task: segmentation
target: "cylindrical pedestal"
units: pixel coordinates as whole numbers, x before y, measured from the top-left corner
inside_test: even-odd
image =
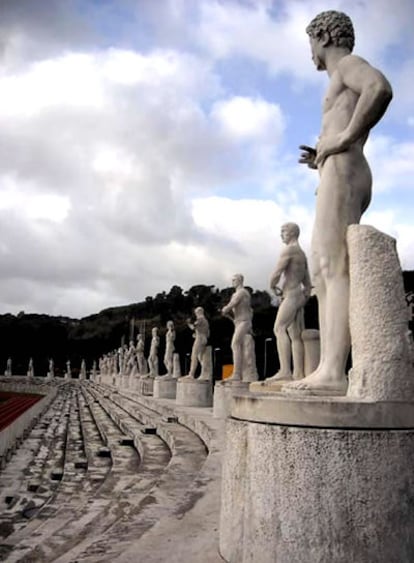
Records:
[[[320,338],[319,331],[314,329],[306,329],[301,332],[301,337],[304,344],[304,372],[305,376],[306,376],[315,371],[319,365],[320,357]]]
[[[163,398],[174,399],[176,398],[176,394],[177,380],[173,378],[165,376],[160,378],[155,378],[154,382],[153,393],[153,398]]]
[[[350,563],[400,563],[414,561],[414,512],[412,508],[414,496],[414,409],[412,404],[382,404],[339,401],[339,413],[337,417],[334,399],[297,399],[298,404],[292,419],[302,421],[302,426],[289,425],[290,409],[295,400],[289,398],[285,406],[283,396],[263,396],[264,406],[258,394],[252,394],[253,404],[246,395],[233,399],[232,418],[227,419],[223,464],[222,499],[220,522],[220,553],[226,561],[233,563]],[[406,425],[405,429],[366,428],[371,418],[376,426],[392,421]],[[332,427],[326,428],[312,426],[324,420]],[[254,422],[256,412],[261,421],[269,414],[270,422]],[[304,423],[308,412],[313,423],[307,427]],[[283,423],[277,423],[279,406]],[[404,414],[396,412],[403,405]],[[347,428],[347,420],[355,426]]]
[[[234,393],[237,393],[250,390],[249,389],[250,382],[238,381],[217,381],[214,387],[213,416],[215,418],[225,418],[230,415],[231,407],[231,401]]]
[[[211,407],[213,403],[212,385],[211,381],[207,380],[202,381],[195,379],[182,379],[177,381],[176,404],[183,406],[206,407]]]

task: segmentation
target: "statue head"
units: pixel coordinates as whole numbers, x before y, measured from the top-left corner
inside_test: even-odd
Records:
[[[306,28],[306,31],[311,38],[322,41],[324,34],[329,34],[331,44],[336,47],[342,47],[347,48],[351,53],[354,47],[355,39],[353,25],[351,19],[347,15],[342,12],[332,10],[328,11],[322,12],[315,17]]]
[[[197,307],[194,312],[195,312],[196,317],[198,318],[202,316],[204,316],[204,311],[203,307]]]
[[[158,335],[158,328],[156,327],[155,326],[152,330],[152,336],[155,337]]]
[[[172,320],[168,320],[166,325],[167,329],[172,330],[174,329],[174,322]]]
[[[244,280],[244,276],[242,274],[238,273],[237,273],[233,275],[232,282],[232,286],[236,288],[243,285]]]
[[[281,236],[282,240],[284,243],[288,243],[292,240],[297,240],[299,237],[300,231],[299,227],[296,223],[290,222],[282,225],[281,230]]]

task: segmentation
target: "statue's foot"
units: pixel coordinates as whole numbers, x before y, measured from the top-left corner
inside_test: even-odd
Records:
[[[211,377],[207,376],[201,376],[196,380],[199,381],[211,381]]]
[[[195,379],[193,375],[189,374],[188,375],[182,376],[178,378],[180,381],[185,380],[193,380]]]
[[[264,380],[264,385],[271,384],[276,382],[285,381],[291,381],[292,379],[292,374],[279,371],[273,376],[269,377]]]
[[[318,395],[327,396],[331,395],[340,396],[346,394],[348,385],[345,374],[337,375],[335,376],[323,368],[318,368],[315,372],[300,380],[289,382],[283,385],[282,392],[289,393],[300,393],[312,395]]]
[[[294,371],[293,376],[293,380],[296,381],[304,379],[305,375],[302,373],[295,373]]]

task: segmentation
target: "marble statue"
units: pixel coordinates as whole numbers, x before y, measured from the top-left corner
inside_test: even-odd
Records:
[[[27,375],[29,377],[34,377],[34,368],[33,359],[31,358],[30,357],[28,366]]]
[[[145,375],[148,371],[147,364],[144,353],[145,343],[142,335],[138,333],[137,337],[136,350],[136,354],[138,366],[138,373],[141,375]]]
[[[86,363],[84,359],[82,359],[81,364],[79,376],[79,379],[86,379],[87,374],[86,367]]]
[[[240,274],[235,274],[232,279],[232,284],[235,290],[228,304],[222,308],[222,314],[232,320],[234,324],[234,332],[231,345],[233,356],[233,374],[225,381],[253,381],[257,378],[257,374],[254,349],[254,342],[252,334],[252,326],[253,312],[251,306],[251,297],[249,292],[244,286],[244,277]]]
[[[135,373],[136,371],[136,351],[135,347],[134,342],[133,340],[130,340],[129,347],[126,353],[125,358],[125,365],[124,374],[126,375],[130,375]]]
[[[204,354],[205,354],[210,333],[209,324],[205,316],[204,309],[201,307],[197,307],[194,312],[197,319],[192,323],[191,319],[187,319],[187,324],[190,329],[194,331],[193,334],[194,341],[192,349],[189,374],[183,377],[195,378],[196,371],[199,364],[203,367]]]
[[[53,378],[54,376],[54,362],[53,358],[51,358],[49,359],[48,370],[48,376],[49,378]]]
[[[6,367],[5,374],[7,376],[11,376],[12,374],[12,359],[10,358],[8,358],[6,363]]]
[[[300,379],[304,377],[304,346],[301,336],[304,326],[304,306],[311,293],[311,285],[306,256],[300,246],[298,241],[300,230],[296,223],[286,223],[281,228],[281,239],[286,245],[281,254],[275,270],[271,276],[270,287],[281,299],[274,326],[274,331],[280,365],[279,371],[273,376],[266,379],[266,383],[283,380]],[[283,276],[283,290],[278,285]],[[293,373],[292,375],[291,362],[293,358]]]
[[[321,347],[321,358],[317,370],[301,380],[287,383],[283,390],[302,390],[313,393],[330,394],[345,394],[347,389],[345,367],[350,348],[349,311],[349,274],[346,236],[348,225],[359,223],[362,215],[370,203],[372,178],[363,150],[371,128],[375,126],[384,114],[392,97],[392,89],[384,75],[365,60],[353,54],[354,34],[352,22],[348,16],[340,12],[328,11],[320,14],[313,19],[306,30],[309,36],[313,61],[318,71],[327,71],[330,81],[324,101],[321,133],[316,148],[301,145],[302,154],[299,162],[319,171],[320,180],[316,200],[316,210],[312,241],[312,277],[319,305],[319,316]]]
[[[69,359],[66,363],[66,376],[67,378],[71,378],[72,373],[71,372],[71,363]]]
[[[152,337],[149,355],[148,358],[148,362],[150,373],[149,375],[153,377],[159,375],[159,368],[158,353],[159,343],[158,328],[154,327],[152,330]]]
[[[167,377],[173,377],[173,360],[175,348],[174,344],[176,335],[175,331],[174,322],[171,320],[167,322],[167,331],[165,337],[165,352],[163,361],[167,372]]]

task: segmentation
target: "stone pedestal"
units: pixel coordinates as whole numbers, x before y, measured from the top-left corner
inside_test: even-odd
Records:
[[[304,346],[304,372],[306,376],[315,371],[319,364],[320,358],[320,339],[319,330],[311,329],[306,329],[302,331],[301,336]]]
[[[155,378],[154,382],[153,393],[154,398],[162,398],[175,399],[176,397],[177,380],[171,377],[165,376],[166,377]]]
[[[177,379],[177,384],[176,401],[177,405],[185,406],[204,407],[211,407],[213,404],[212,381],[208,380],[203,380],[188,378]]]
[[[153,395],[154,381],[154,377],[150,376],[146,377],[143,377],[139,378],[136,389],[137,389],[137,392],[143,395],[149,396]]]
[[[249,389],[250,382],[238,381],[223,381],[216,382],[214,389],[213,414],[213,418],[226,418],[230,415],[231,407],[231,401],[234,393],[238,393],[250,390]]]
[[[224,448],[220,529],[220,553],[225,560],[234,563],[284,563],[297,562],[316,563],[348,563],[352,561],[364,563],[395,563],[414,561],[414,512],[412,508],[414,495],[414,407],[413,403],[357,402],[347,398],[289,397],[279,394],[236,394],[232,402],[231,417],[226,420],[226,443]]]

